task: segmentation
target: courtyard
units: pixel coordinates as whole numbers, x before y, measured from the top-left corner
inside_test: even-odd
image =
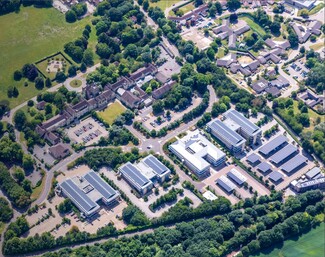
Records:
[[[108,105],[104,110],[98,111],[97,112],[98,116],[100,117],[106,122],[110,125],[112,125],[114,121],[117,117],[125,112],[126,108],[117,100],[116,101]]]

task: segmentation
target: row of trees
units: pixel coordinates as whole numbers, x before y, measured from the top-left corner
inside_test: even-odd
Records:
[[[87,13],[87,7],[86,3],[79,3],[74,5],[73,4],[72,8],[65,13],[65,18],[67,22],[72,23],[76,21],[77,19],[81,17]]]
[[[21,4],[25,5],[23,6],[28,6],[33,5],[37,7],[51,7],[52,5],[53,0],[0,0],[0,15],[6,14],[11,12],[15,12],[19,11]]]
[[[267,197],[270,202],[261,203],[265,200],[253,199],[247,200],[246,206],[241,209],[229,210],[221,216],[216,212],[214,218],[206,219],[199,219],[194,221],[178,223],[173,229],[161,227],[157,229],[152,233],[145,234],[129,238],[125,238],[117,240],[109,240],[100,245],[80,248],[75,250],[65,249],[55,253],[48,253],[44,255],[48,257],[69,256],[77,253],[86,257],[90,256],[117,255],[129,256],[133,255],[142,257],[147,256],[184,256],[190,257],[195,256],[220,257],[241,249],[239,256],[249,256],[260,249],[264,249],[281,241],[290,236],[305,232],[320,222],[317,215],[322,212],[324,207],[323,196],[320,191],[312,191],[297,197],[289,197],[288,202],[281,202],[282,198],[277,193],[274,197]],[[214,205],[217,200],[207,203]],[[258,203],[256,207],[248,205]],[[292,208],[294,212],[289,212]]]
[[[152,210],[158,209],[157,208],[164,204],[169,203],[170,203],[177,200],[177,195],[182,195],[184,191],[183,189],[176,189],[173,187],[169,192],[160,197],[148,207]]]
[[[4,197],[0,197],[0,222],[9,222],[13,216],[13,211],[9,203]]]

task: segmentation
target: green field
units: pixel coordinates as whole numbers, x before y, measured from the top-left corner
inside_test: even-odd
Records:
[[[98,111],[97,114],[109,124],[111,125],[117,117],[123,113],[126,109],[120,102],[116,101],[114,103],[110,104],[107,108],[102,111]]]
[[[150,6],[154,7],[158,6],[159,7],[164,11],[167,8],[181,1],[179,0],[161,0],[155,3],[153,3],[149,1],[150,5]]]
[[[39,60],[50,55],[63,50],[64,44],[75,39],[81,35],[85,25],[87,24],[91,25],[91,16],[72,24],[66,23],[64,15],[52,7],[46,9],[30,7],[21,7],[20,13],[11,13],[6,15],[0,16],[0,83],[0,100],[7,99],[7,89],[10,85],[18,87],[19,93],[19,97],[10,99],[10,107],[14,107],[36,95],[38,91],[30,81],[27,87],[23,87],[24,79],[18,82],[13,80],[13,72],[27,63],[34,63]],[[95,29],[92,26],[92,32],[89,41],[89,46],[94,48],[96,43]]]
[[[246,21],[246,22],[250,27],[251,29],[261,36],[264,36],[266,33],[264,29],[259,25],[253,21],[250,17],[246,16],[239,16],[239,19],[242,20]]]
[[[82,85],[82,81],[78,79],[75,79],[71,81],[70,84],[71,87],[76,88],[80,87]]]
[[[285,241],[282,246],[275,246],[275,249],[270,252],[261,253],[253,256],[260,257],[324,257],[325,255],[325,223],[322,223],[321,225],[307,233],[297,238],[290,239]]]

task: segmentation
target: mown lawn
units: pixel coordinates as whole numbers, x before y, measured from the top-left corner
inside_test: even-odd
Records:
[[[120,102],[116,101],[114,103],[110,104],[107,108],[102,111],[99,111],[97,112],[99,116],[103,119],[109,124],[111,125],[117,117],[123,113],[126,109]]]
[[[160,1],[153,3],[149,1],[150,5],[150,6],[154,7],[158,6],[159,7],[164,11],[167,8],[181,1],[179,0],[160,0]]]
[[[186,5],[181,7],[180,10],[182,10],[184,14],[185,14],[190,11],[195,9],[195,7],[193,2],[190,3]]]
[[[252,20],[252,19],[247,16],[240,16],[239,19],[242,20],[246,21],[246,22],[250,27],[250,28],[261,36],[264,36],[266,33],[264,29],[259,25]]]
[[[13,80],[13,72],[27,63],[34,63],[43,58],[59,51],[63,51],[63,47],[65,43],[72,41],[81,35],[86,24],[91,25],[91,16],[72,24],[67,23],[63,14],[53,8],[46,8],[46,9],[30,7],[21,7],[20,13],[11,13],[0,17],[0,100],[9,100],[11,109],[12,108],[38,94],[40,92],[35,88],[33,83],[29,82],[27,87],[24,87],[24,79],[18,82]],[[7,99],[7,89],[10,85],[17,87],[20,95],[16,98]],[[89,42],[89,46],[94,48],[96,43],[95,29],[92,25],[92,31]]]
[[[285,241],[282,246],[280,245],[275,246],[275,249],[270,252],[268,251],[253,256],[260,257],[325,257],[325,244],[324,246],[325,238],[325,223],[322,223],[321,225],[307,233],[303,235],[298,238],[293,238]]]

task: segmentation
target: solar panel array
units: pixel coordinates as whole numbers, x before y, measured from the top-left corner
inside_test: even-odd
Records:
[[[259,149],[259,152],[265,155],[268,155],[273,151],[278,148],[283,144],[283,146],[286,141],[287,143],[287,138],[285,136],[281,135],[279,135],[279,136],[275,138],[263,146]]]
[[[208,124],[208,125],[212,132],[213,132],[216,134],[222,134],[232,145],[236,145],[241,142],[245,141],[245,139],[237,133],[236,132],[232,130],[221,121],[218,119],[216,119]]]
[[[266,172],[270,170],[272,166],[268,163],[267,162],[264,162],[260,163],[257,167],[257,169],[261,171],[262,172]]]
[[[276,182],[281,179],[283,178],[283,176],[280,172],[276,171],[272,171],[274,172],[270,173],[269,178]]]
[[[127,175],[130,179],[132,179],[135,183],[141,187],[142,187],[148,183],[150,182],[135,166],[130,163],[127,163],[120,168],[122,173],[123,174]]]
[[[282,165],[281,168],[284,171],[288,173],[292,172],[294,170],[299,167],[303,164],[306,163],[307,158],[299,154],[294,157],[287,162]]]
[[[243,175],[237,170],[236,169],[232,169],[227,173],[228,177],[229,177],[234,180],[237,184],[242,185],[245,181],[246,183],[247,178]]]
[[[278,164],[280,163],[290,156],[296,152],[297,152],[297,147],[293,146],[294,145],[289,144],[273,155],[272,155],[270,159],[273,163]]]
[[[108,199],[117,194],[117,192],[108,184],[96,173],[94,171],[90,171],[84,177],[104,198]]]
[[[154,172],[160,175],[161,175],[167,171],[168,171],[168,168],[155,157],[151,155],[150,155],[144,159],[143,162],[148,165],[148,166],[154,170]]]
[[[87,196],[72,180],[69,179],[61,183],[61,187],[64,191],[65,194],[73,201],[74,201],[76,205],[80,206],[80,208],[87,212],[88,212],[94,208],[99,206]]]
[[[259,127],[253,123],[251,122],[245,117],[237,111],[232,109],[225,113],[225,115],[228,119],[229,118],[235,122],[239,125],[240,125],[242,129],[244,129],[247,133],[252,134],[258,130],[259,130]]]
[[[257,154],[254,153],[252,154],[247,157],[247,161],[249,161],[251,163],[255,163],[261,159]]]
[[[229,193],[230,192],[236,188],[236,185],[232,182],[226,177],[223,174],[221,177],[217,179],[217,184],[219,185]]]

